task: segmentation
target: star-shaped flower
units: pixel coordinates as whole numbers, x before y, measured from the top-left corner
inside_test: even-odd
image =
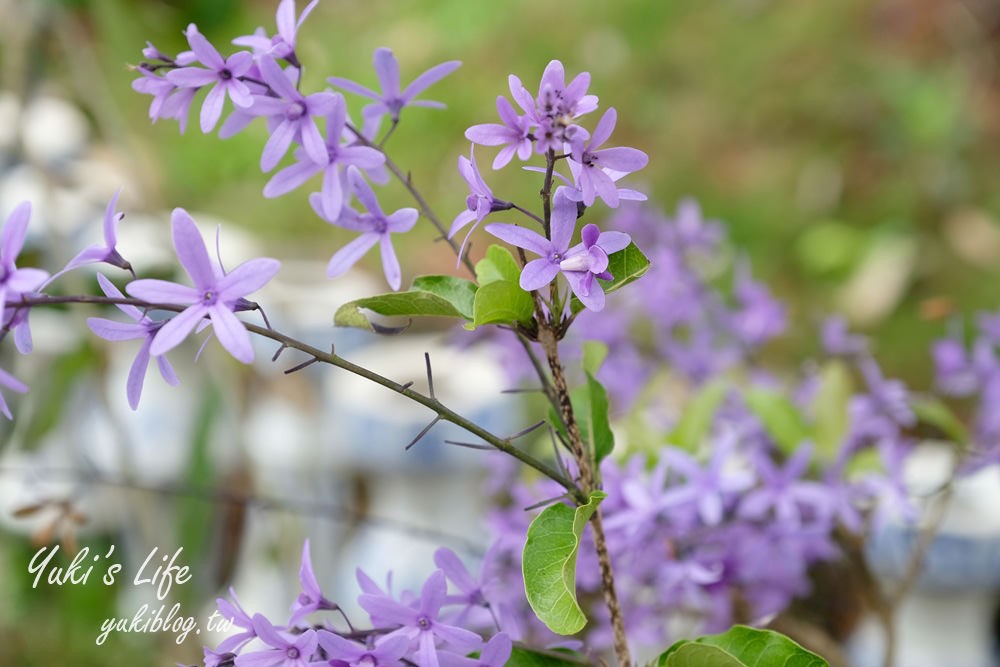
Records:
[[[354,192],[368,212],[359,214],[345,207],[343,214],[334,224],[362,234],[339,250],[330,260],[327,271],[328,277],[333,278],[342,275],[362,257],[376,242],[381,244],[381,255],[385,277],[393,290],[399,290],[401,283],[401,269],[391,242],[391,234],[409,231],[415,224],[419,215],[415,208],[404,208],[387,215],[382,210],[373,191],[356,168],[348,167],[348,180]],[[320,198],[314,193],[310,200],[317,212],[322,211]]]
[[[162,325],[153,340],[149,352],[158,357],[180,344],[206,316],[210,319],[216,336],[225,349],[237,359],[245,363],[252,363],[254,355],[248,332],[234,313],[237,303],[244,297],[262,288],[279,271],[280,263],[267,257],[249,260],[224,275],[213,266],[200,233],[193,219],[184,209],[176,208],[172,215],[173,239],[177,257],[194,283],[193,287],[156,279],[142,279],[131,282],[125,289],[132,296],[156,304],[191,304],[186,309]]]
[[[375,100],[375,102],[366,106],[361,113],[366,117],[373,117],[388,113],[393,123],[398,122],[401,109],[407,106],[416,106],[438,108],[445,108],[441,102],[414,99],[429,87],[455,70],[461,65],[461,61],[449,61],[435,66],[421,74],[401,92],[398,63],[390,49],[382,47],[375,50],[373,60],[377,76],[382,87],[382,94],[377,93],[351,80],[339,77],[330,77],[327,82],[336,87]]]

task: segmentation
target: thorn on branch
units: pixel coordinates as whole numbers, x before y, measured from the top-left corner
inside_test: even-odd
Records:
[[[478,450],[491,451],[495,449],[492,446],[479,443],[473,443],[458,441],[448,440],[443,441],[447,444]]]
[[[556,497],[546,499],[533,504],[522,509],[525,511],[530,511],[542,507],[553,504],[560,501],[568,499],[568,494],[563,494]]]
[[[404,449],[405,450],[409,450],[413,446],[427,434],[440,419],[440,416],[435,416],[435,418],[416,435]]]
[[[413,381],[409,381],[399,386],[399,391],[402,392],[410,388],[414,383]]]
[[[284,350],[288,349],[287,343],[282,343],[277,349],[273,355],[271,359],[272,362],[276,362]]]
[[[295,372],[299,371],[320,360],[316,357],[312,357],[306,361],[291,368],[285,370],[284,374],[288,375]]]
[[[515,440],[528,434],[532,432],[540,427],[545,424],[546,424],[546,420],[541,420],[536,423],[531,425],[520,431],[506,438],[509,441]]]
[[[433,376],[429,353],[425,352],[424,354],[425,360],[427,378],[429,389],[429,394],[432,399],[436,400],[436,399],[433,381]]]

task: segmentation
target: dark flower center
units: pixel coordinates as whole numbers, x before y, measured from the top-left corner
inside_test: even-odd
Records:
[[[299,102],[294,102],[287,107],[285,113],[286,118],[293,121],[301,118],[306,112],[305,106]]]
[[[417,625],[423,630],[428,630],[431,626],[431,622],[429,618],[425,615],[421,615],[417,620]]]
[[[472,211],[476,211],[478,206],[478,202],[479,196],[471,194],[467,197],[466,202],[468,210]]]
[[[210,290],[203,293],[202,298],[202,302],[206,305],[210,305],[216,302],[217,294]]]
[[[310,605],[313,601],[311,597],[305,593],[301,593],[298,598],[299,603],[303,605]]]
[[[232,72],[227,68],[223,68],[219,73],[220,79],[224,81],[231,80],[233,76]]]
[[[388,225],[386,220],[381,217],[375,217],[373,223],[374,227],[374,231],[380,234],[384,234],[387,230]]]
[[[293,660],[297,660],[300,656],[300,652],[298,648],[292,646],[287,648],[286,653],[287,658]]]

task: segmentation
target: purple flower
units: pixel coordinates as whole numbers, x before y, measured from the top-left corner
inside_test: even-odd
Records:
[[[319,92],[306,96],[302,95],[271,56],[261,55],[258,62],[263,79],[281,98],[257,95],[250,110],[253,115],[270,117],[274,126],[270,127],[271,135],[266,144],[260,162],[261,169],[266,172],[274,168],[287,152],[293,141],[299,141],[310,158],[319,165],[326,165],[330,159],[327,147],[314,119],[329,114],[335,109],[336,98],[332,92]]]
[[[401,659],[409,649],[410,639],[402,635],[392,635],[386,636],[375,642],[372,648],[347,639],[331,632],[323,630],[318,633],[319,643],[332,661],[342,661],[353,667],[396,667],[402,665]]]
[[[565,70],[560,60],[552,60],[547,65],[541,78],[538,96],[536,101],[539,114],[544,117],[564,117],[574,118],[598,109],[598,96],[587,94],[590,82],[590,72],[581,72],[566,86],[565,81]]]
[[[602,286],[594,281],[595,277],[610,281],[614,277],[608,272],[609,254],[623,249],[629,245],[631,237],[621,232],[601,232],[595,224],[586,224],[581,231],[582,243],[569,249],[559,266],[572,290],[586,307],[595,312],[603,309],[605,304],[605,296]]]
[[[240,654],[235,660],[235,667],[311,667],[313,655],[317,649],[318,639],[315,631],[311,629],[295,636],[280,632],[262,614],[254,614],[253,625],[257,635],[270,648],[259,651]]]
[[[22,202],[10,214],[0,234],[0,304],[10,304],[23,295],[34,291],[40,287],[48,277],[48,272],[35,268],[17,268],[16,261],[23,247],[31,212],[30,202]]]
[[[302,591],[293,604],[291,609],[292,615],[289,624],[293,625],[311,613],[320,610],[336,608],[334,604],[324,597],[313,569],[309,547],[309,540],[307,539],[304,544],[299,575]]]
[[[126,289],[131,296],[154,303],[191,304],[186,309],[165,323],[154,336],[149,352],[155,356],[161,355],[180,344],[206,316],[211,319],[214,332],[225,349],[239,361],[252,363],[254,356],[249,334],[233,312],[239,300],[263,287],[279,270],[280,264],[277,260],[266,258],[249,260],[224,275],[212,265],[203,240],[193,219],[184,209],[176,208],[172,215],[173,240],[178,259],[194,283],[193,287],[156,279],[144,279],[131,282]]]
[[[935,367],[936,375],[936,383],[944,393],[954,396],[966,396],[974,392],[979,384],[978,372],[970,359],[964,344],[960,340],[953,338],[946,338],[937,341],[932,345],[931,352]]]
[[[460,650],[473,650],[481,645],[481,639],[477,634],[459,627],[442,623],[438,619],[439,612],[447,597],[447,586],[444,571],[436,570],[424,584],[420,596],[412,606],[404,605],[386,596],[363,594],[358,598],[358,603],[373,616],[403,626],[393,633],[407,637],[418,645],[416,662],[422,667],[438,667],[439,663],[435,638],[439,638]]]
[[[198,61],[208,68],[192,67],[185,67],[167,72],[166,79],[171,83],[182,88],[199,88],[210,84],[214,84],[207,94],[201,110],[200,122],[202,131],[208,133],[215,127],[221,115],[225,99],[227,95],[237,107],[249,108],[254,101],[249,88],[239,77],[245,75],[253,65],[253,56],[248,52],[237,52],[225,60],[212,44],[192,24],[186,32],[187,39]]]
[[[615,109],[611,107],[602,116],[589,140],[585,144],[583,140],[574,141],[569,164],[578,189],[582,192],[582,201],[587,206],[591,206],[597,196],[601,197],[607,205],[613,208],[618,206],[619,200],[618,190],[615,184],[615,177],[637,171],[645,167],[648,162],[648,156],[638,149],[623,147],[597,150],[609,138],[615,127],[617,117]]]
[[[497,110],[503,124],[478,124],[467,129],[465,133],[466,138],[475,143],[486,146],[505,146],[497,155],[493,163],[493,169],[500,169],[509,163],[515,152],[522,161],[529,159],[532,153],[532,143],[529,119],[525,116],[519,116],[505,97],[499,95],[496,102]]]
[[[2,369],[0,369],[0,385],[17,393],[25,393],[29,390],[26,385]],[[2,394],[0,394],[0,411],[8,420],[12,420],[13,417],[8,405]]]
[[[305,20],[317,4],[319,0],[312,0],[303,10],[296,21],[295,14],[295,0],[282,0],[279,5],[276,14],[277,35],[269,38],[261,27],[252,35],[239,37],[233,40],[233,44],[252,48],[256,54],[266,54],[276,59],[285,59],[293,64],[297,64],[295,52],[297,33]]]
[[[846,320],[841,316],[833,316],[828,318],[823,322],[821,330],[821,338],[823,349],[828,355],[835,356],[854,357],[864,355],[869,347],[866,337],[850,334],[848,328]]]
[[[103,224],[104,245],[95,244],[83,250],[75,257],[59,272],[57,276],[83,265],[91,263],[106,263],[128,271],[132,271],[131,264],[124,259],[118,252],[116,248],[117,240],[117,226],[124,217],[124,213],[116,212],[117,202],[121,191],[120,190],[113,195],[106,208]]]
[[[745,491],[753,485],[754,477],[749,471],[727,471],[730,456],[737,446],[737,431],[727,430],[718,439],[712,449],[711,457],[705,470],[692,456],[682,450],[671,448],[664,451],[663,456],[672,467],[684,475],[686,479],[685,484],[671,486],[660,501],[667,507],[693,506],[704,525],[713,526],[719,524],[723,518],[726,501],[729,496]]]
[[[730,326],[733,333],[742,344],[752,349],[781,334],[786,326],[785,306],[774,297],[766,286],[753,280],[747,262],[741,262],[737,265],[734,291],[738,306],[730,315]]]
[[[891,380],[884,378],[880,369],[875,360],[869,357],[858,363],[868,386],[871,400],[878,411],[890,418],[899,425],[905,427],[912,427],[916,422],[916,418],[909,404],[908,398],[909,393],[904,383],[898,380]]]
[[[800,479],[807,472],[814,446],[807,444],[798,448],[792,457],[781,468],[773,462],[767,454],[761,454],[756,457],[757,469],[762,486],[746,494],[740,503],[739,514],[750,519],[762,520],[769,510],[773,510],[775,519],[789,528],[796,528],[802,525],[803,509],[811,509],[810,517],[820,517],[828,515],[831,508],[829,495],[824,486],[814,481]]]
[[[174,84],[143,66],[139,66],[137,70],[141,77],[133,81],[131,87],[138,93],[153,95],[149,110],[149,117],[154,124],[160,117],[173,117],[165,111],[166,103],[177,88]],[[194,91],[189,91],[193,97]]]
[[[12,211],[0,233],[0,305],[5,307],[23,296],[41,289],[49,274],[41,269],[33,268],[17,268],[16,261],[23,246],[31,211],[30,202],[22,202]],[[24,355],[32,351],[32,343],[28,319],[29,309],[11,309],[3,314],[4,326],[14,331],[16,348]],[[7,384],[9,388],[17,390],[13,384]]]
[[[399,67],[398,63],[390,49],[382,47],[375,50],[373,60],[377,76],[382,87],[382,94],[377,93],[348,79],[337,77],[330,77],[327,82],[336,87],[375,100],[375,102],[366,106],[361,113],[368,118],[388,113],[393,123],[398,122],[401,109],[406,106],[416,106],[438,108],[445,108],[441,102],[422,100],[415,100],[416,96],[435,83],[455,70],[461,65],[461,61],[449,61],[435,66],[421,74],[400,93]]]
[[[236,652],[246,644],[258,636],[254,626],[253,620],[241,606],[234,590],[230,587],[229,592],[232,603],[223,598],[216,598],[217,608],[222,617],[235,626],[243,629],[243,631],[229,636],[218,645],[215,652],[224,653]]]
[[[87,322],[90,329],[98,336],[106,340],[115,341],[142,339],[142,344],[130,369],[127,382],[127,396],[130,407],[136,411],[140,399],[146,373],[150,359],[150,349],[154,336],[166,322],[152,320],[140,309],[128,304],[116,304],[120,310],[133,319],[135,323],[125,323],[103,318],[88,318]],[[166,356],[157,356],[157,363],[161,375],[168,384],[176,386],[180,383]],[[97,279],[105,295],[112,298],[123,298],[123,294],[104,276],[98,272]]]
[[[367,146],[341,144],[341,137],[346,123],[346,111],[343,95],[335,92],[333,107],[327,118],[327,135],[325,145],[327,159],[324,163],[317,162],[302,151],[295,151],[296,163],[276,173],[266,185],[263,192],[265,197],[271,198],[285,194],[300,186],[317,173],[322,172],[323,176],[319,201],[323,219],[334,223],[340,216],[344,200],[341,173],[346,166],[353,165],[365,170],[377,168],[385,163],[385,155],[378,150]]]
[[[470,193],[466,200],[466,209],[457,215],[453,222],[449,231],[448,238],[452,238],[455,234],[475,219],[475,223],[466,235],[460,250],[458,262],[460,262],[469,238],[480,222],[491,212],[510,209],[512,204],[494,198],[493,192],[481,176],[474,155],[474,147],[471,147],[469,159],[459,155],[458,162],[458,170],[469,186]]]
[[[630,241],[628,235],[620,232],[599,233],[595,225],[587,225],[583,243],[571,249],[569,245],[576,224],[577,210],[575,203],[556,193],[551,219],[551,241],[535,232],[516,225],[504,224],[487,225],[486,230],[498,238],[517,247],[528,250],[541,256],[525,265],[520,278],[520,286],[527,291],[537,290],[547,285],[562,271],[574,292],[583,304],[593,310],[600,310],[604,304],[604,294],[600,284],[593,281],[595,275],[604,279],[612,278],[607,272],[607,255],[627,246]]]
[[[368,212],[360,215],[349,208],[345,208],[343,214],[334,224],[355,231],[362,232],[360,236],[334,254],[329,263],[327,272],[328,277],[333,278],[341,275],[357,262],[376,242],[381,244],[381,254],[385,276],[393,290],[398,290],[401,284],[401,270],[391,242],[391,234],[407,232],[415,225],[419,215],[415,208],[402,208],[387,216],[382,210],[371,188],[355,167],[348,167],[348,179],[353,190]],[[309,199],[316,211],[321,211],[321,204],[315,195]]]

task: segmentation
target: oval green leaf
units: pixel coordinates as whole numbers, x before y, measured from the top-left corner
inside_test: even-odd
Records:
[[[738,625],[721,634],[700,637],[695,640],[680,640],[659,656],[658,667],[829,667],[828,661],[805,649],[789,638],[777,632]]]
[[[528,530],[522,561],[526,597],[537,617],[552,631],[562,636],[578,633],[586,624],[586,618],[577,601],[575,587],[576,559],[584,527],[607,494],[600,491],[593,491],[586,504],[574,509],[562,503],[549,506],[533,520]]]
[[[529,293],[525,291],[515,282],[504,280],[497,280],[481,286],[476,292],[473,307],[473,324],[477,326],[488,324],[510,324],[530,321],[534,313],[534,303]]]

